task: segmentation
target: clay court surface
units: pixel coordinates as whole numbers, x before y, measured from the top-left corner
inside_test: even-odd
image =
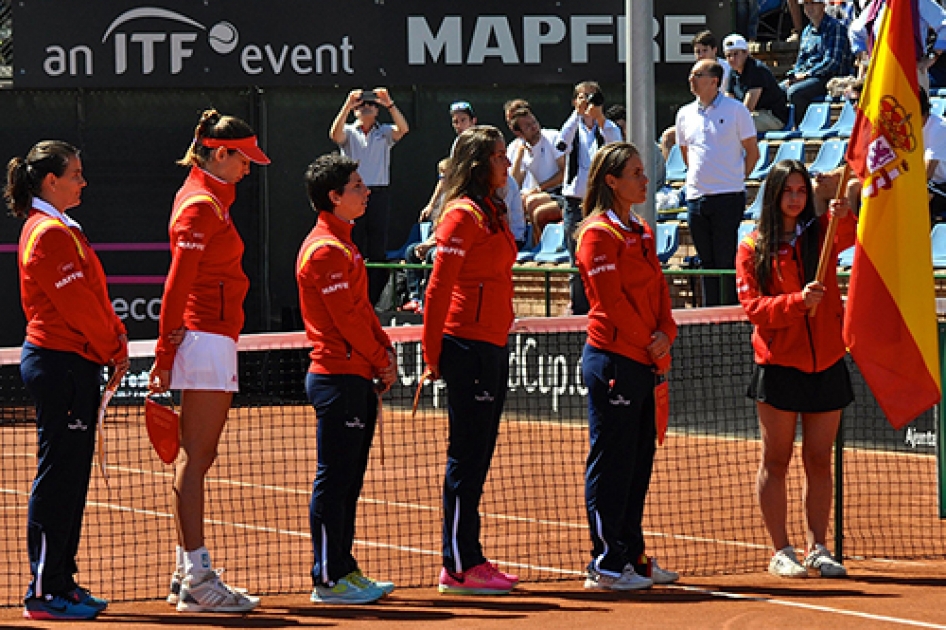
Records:
[[[715,578],[684,578],[679,585],[630,594],[619,594],[585,591],[578,580],[524,585],[506,596],[476,598],[439,595],[433,588],[401,588],[378,604],[360,607],[320,607],[309,603],[305,594],[265,597],[260,608],[246,616],[220,615],[189,615],[177,613],[162,601],[115,604],[94,622],[73,624],[77,627],[146,628],[150,627],[289,628],[300,626],[331,628],[393,627],[405,628],[570,628],[683,628],[770,629],[829,628],[835,630],[877,628],[946,628],[946,562],[882,563],[884,562],[850,562],[851,578],[844,580],[782,580],[763,572]],[[61,627],[65,624],[25,621],[17,608],[0,609],[0,627]]]

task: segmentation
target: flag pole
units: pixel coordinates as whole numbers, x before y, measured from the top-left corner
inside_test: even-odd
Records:
[[[823,243],[815,279],[819,283],[823,282],[827,271],[827,265],[832,264],[837,265],[837,260],[831,261],[832,254],[835,235],[837,228],[837,217],[832,215],[830,219],[827,231]],[[850,165],[846,162],[841,176],[835,198],[837,200],[842,199],[846,193],[847,184],[850,178],[851,172]],[[818,304],[812,306],[809,312],[809,317],[814,317],[817,312]]]

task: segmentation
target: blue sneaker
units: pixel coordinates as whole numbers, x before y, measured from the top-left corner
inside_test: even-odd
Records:
[[[108,600],[99,597],[93,596],[89,590],[77,585],[73,590],[67,593],[66,597],[76,602],[97,610],[100,612],[105,610],[109,604]]]
[[[385,596],[391,593],[395,590],[395,584],[390,581],[383,581],[375,580],[364,575],[360,570],[356,570],[347,576],[353,581],[356,582],[360,586],[372,585],[380,589]]]
[[[74,601],[65,596],[59,595],[47,595],[40,598],[29,598],[24,601],[23,616],[28,619],[37,620],[87,620],[94,619],[100,611],[85,604]]]
[[[316,585],[310,596],[310,600],[314,603],[337,604],[365,604],[374,602],[384,596],[384,591],[376,585],[369,582],[361,576],[360,571],[354,571],[334,582],[333,586],[323,585]]]

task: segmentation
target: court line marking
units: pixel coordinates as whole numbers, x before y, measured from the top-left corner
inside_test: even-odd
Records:
[[[879,621],[915,627],[928,628],[946,630],[946,625],[857,611],[805,603],[754,595],[747,595],[716,590],[712,590],[694,586],[678,585],[667,585],[668,588],[672,589],[705,594],[720,598],[745,601],[751,601],[806,610],[859,618],[872,621]]]

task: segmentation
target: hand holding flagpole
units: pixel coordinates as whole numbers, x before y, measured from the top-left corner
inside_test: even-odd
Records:
[[[831,260],[837,225],[838,217],[832,213],[823,243],[815,279],[818,283],[823,283],[827,269],[827,265],[832,264],[836,265],[838,260]],[[850,178],[851,172],[849,164],[845,163],[844,169],[841,177],[839,183],[835,198],[837,200],[843,199],[846,193],[847,184]],[[813,317],[817,314],[817,305],[812,306],[809,312],[809,317]]]

